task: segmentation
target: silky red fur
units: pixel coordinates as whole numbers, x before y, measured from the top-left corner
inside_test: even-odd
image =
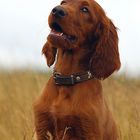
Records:
[[[118,37],[117,33],[116,28],[113,23],[106,15],[104,11],[101,7],[96,1],[92,0],[65,0],[67,1],[60,6],[68,13],[62,20],[57,21],[62,27],[64,32],[68,34],[73,35],[77,37],[77,41],[73,43],[57,38],[52,38],[49,34],[47,40],[47,41],[43,47],[42,52],[46,57],[48,66],[50,66],[56,61],[55,66],[55,70],[60,73],[64,75],[69,75],[75,73],[84,72],[90,70],[95,77],[95,79],[80,83],[73,86],[60,86],[56,85],[54,81],[53,76],[51,76],[42,94],[34,104],[35,122],[36,132],[38,140],[48,140],[52,138],[55,140],[117,140],[118,136],[117,132],[116,125],[108,108],[103,96],[102,91],[101,79],[104,79],[111,75],[112,73],[120,68],[120,61],[118,49]],[[80,8],[85,5],[89,8],[89,13],[82,13]],[[50,13],[49,20],[49,24],[51,27],[51,23],[56,20],[54,16]]]

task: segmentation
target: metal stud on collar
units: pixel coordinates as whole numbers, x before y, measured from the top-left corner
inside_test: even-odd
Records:
[[[89,80],[92,76],[91,72],[88,71],[88,78]]]
[[[78,75],[76,78],[77,82],[78,81],[81,79]]]
[[[72,86],[74,83],[74,75],[71,75]]]

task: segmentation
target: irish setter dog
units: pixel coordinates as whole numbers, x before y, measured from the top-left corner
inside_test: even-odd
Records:
[[[35,121],[37,140],[117,140],[118,137],[116,125],[104,99],[102,91],[101,81],[111,75],[112,73],[120,68],[120,61],[118,49],[118,39],[117,30],[113,23],[106,15],[104,11],[98,3],[94,0],[64,0],[50,12],[48,21],[51,31],[47,38],[47,41],[44,46],[42,51],[46,58],[48,66],[52,66],[55,61],[54,71],[47,84],[42,94],[35,103],[34,107]]]

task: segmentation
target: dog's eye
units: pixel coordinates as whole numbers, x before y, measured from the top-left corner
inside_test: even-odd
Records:
[[[82,7],[81,10],[83,13],[88,13],[89,11],[90,10],[86,7]]]
[[[66,4],[66,1],[63,1],[59,4],[61,5]]]

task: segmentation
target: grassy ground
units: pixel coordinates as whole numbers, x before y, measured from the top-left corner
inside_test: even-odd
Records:
[[[13,72],[0,72],[0,140],[33,140],[34,131],[33,120],[32,108],[32,104],[35,99],[40,93],[48,78],[47,74],[40,73],[29,71],[17,71]],[[125,76],[121,76],[117,78],[109,78],[103,82],[104,90],[104,94],[106,98],[116,120],[118,124],[121,140],[140,140],[140,79],[126,79]]]

